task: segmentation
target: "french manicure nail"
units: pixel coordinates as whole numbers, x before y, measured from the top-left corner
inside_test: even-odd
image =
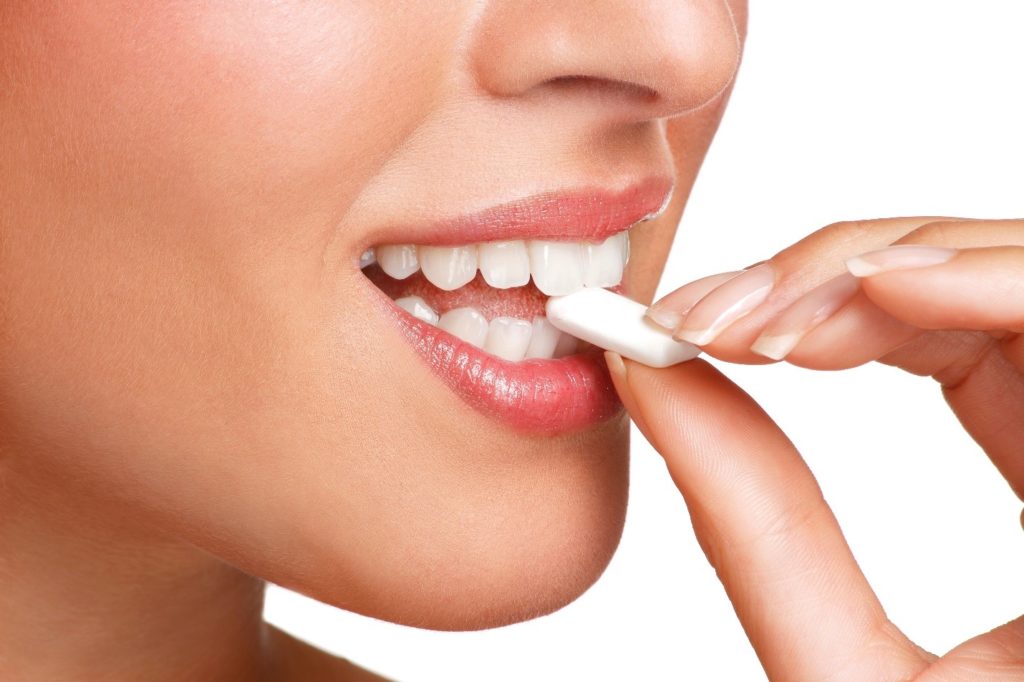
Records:
[[[765,301],[774,285],[775,273],[771,263],[765,263],[752,269],[744,271],[715,289],[696,304],[673,334],[674,338],[698,345],[706,345],[715,340],[724,330]]]
[[[799,298],[785,310],[776,319],[755,341],[750,348],[752,352],[774,360],[781,360],[787,356],[807,334],[831,316],[852,299],[859,289],[859,280],[851,274],[844,274],[825,282]]]
[[[652,322],[666,329],[675,329],[694,305],[712,291],[740,273],[740,271],[715,274],[696,280],[672,292],[661,299],[648,308],[646,315]]]
[[[939,247],[916,245],[895,245],[886,248],[865,253],[847,260],[846,264],[849,271],[857,277],[868,277],[886,272],[927,267],[944,263],[953,258],[958,252],[954,249]]]

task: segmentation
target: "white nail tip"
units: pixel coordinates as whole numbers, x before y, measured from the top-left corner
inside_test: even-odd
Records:
[[[490,322],[484,347],[485,351],[503,359],[513,362],[517,362],[524,359],[531,340],[532,324],[520,319],[509,317],[498,317]]]
[[[438,314],[419,296],[408,296],[394,300],[397,305],[415,317],[432,325],[437,325],[439,318]]]
[[[883,269],[864,260],[858,257],[853,257],[846,260],[846,265],[849,272],[857,277],[869,277],[884,271]]]
[[[385,245],[376,248],[376,259],[383,271],[392,278],[399,279],[405,279],[418,271],[420,267],[417,255],[417,247],[413,245]]]
[[[419,246],[419,260],[423,274],[434,286],[447,291],[455,290],[473,280],[476,274],[477,266],[477,248],[474,244],[469,246],[447,247]]]
[[[437,327],[476,347],[483,348],[486,342],[488,333],[488,322],[482,314],[473,308],[456,308],[441,315]]]
[[[778,361],[782,360],[793,350],[803,337],[803,334],[795,333],[772,336],[761,336],[751,345],[751,351],[759,355]]]
[[[530,262],[526,242],[519,240],[514,241],[492,242],[480,244],[478,248],[478,263],[481,274],[486,282],[494,288],[503,289],[527,285],[530,278]]]

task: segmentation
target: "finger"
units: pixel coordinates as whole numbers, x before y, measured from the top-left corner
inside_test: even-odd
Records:
[[[770,678],[790,680],[818,680],[841,674],[852,679],[910,678],[927,665],[928,657],[891,624],[855,561],[810,471],[783,433],[750,398],[705,362],[695,361],[664,370],[656,370],[628,361],[612,371],[616,386],[647,437],[665,458],[671,475],[686,500],[700,542],[720,578]]]
[[[925,674],[918,678],[918,682],[937,682],[947,680],[955,680],[1018,681],[1024,679],[1024,616],[964,643],[956,647],[940,659]]]
[[[850,260],[851,271],[861,275],[861,291],[854,302],[796,342],[782,334],[794,325],[788,318],[804,315],[815,305],[813,293],[794,305],[768,327],[753,348],[766,354],[779,351],[795,364],[816,367],[850,366],[875,357],[918,374],[933,376],[942,386],[946,399],[970,435],[982,447],[1018,497],[1024,500],[1024,458],[1020,457],[1020,443],[1024,441],[1024,334],[1024,266],[1024,246],[1005,246],[959,249],[905,244],[863,254]],[[963,241],[976,244],[989,240],[1024,239],[1024,224],[1001,222],[988,225],[974,223],[963,233]],[[928,235],[914,234],[911,239],[925,238],[952,244],[956,235],[944,224],[939,232],[928,227]],[[916,329],[968,331],[922,335]],[[1010,333],[990,334],[991,329]],[[900,325],[905,331],[901,340]]]
[[[933,246],[901,245],[866,254],[850,260],[850,270],[862,276],[863,293],[882,310],[917,327],[928,329],[1007,330],[1010,335],[981,336],[979,345],[940,372],[934,372],[949,402],[975,440],[980,444],[1018,496],[1024,498],[1024,461],[1018,450],[1024,438],[1024,339],[1018,333],[1024,331],[1024,247],[1012,246],[954,249]]]
[[[698,301],[717,288],[740,273],[740,271],[735,271],[716,274],[696,280],[676,290],[663,298],[649,309],[648,316],[658,324],[666,328],[672,329],[681,323],[683,318]]]
[[[1024,246],[1002,246],[962,249],[905,244],[866,253],[847,260],[849,269],[860,278],[864,292],[878,307],[897,318],[922,329],[952,329],[1024,331]]]
[[[653,305],[648,313],[653,321],[673,329],[677,337],[700,345],[712,356],[733,362],[763,363],[763,357],[751,351],[750,346],[764,327],[780,312],[812,289],[846,272],[844,259],[854,254],[888,245],[936,218],[916,217],[838,223],[819,230],[777,254],[768,261],[728,279],[708,293],[704,285],[711,277],[686,285]],[[674,308],[676,301],[686,302],[685,307]],[[895,333],[907,333],[901,324]]]
[[[896,243],[928,243],[947,245],[960,241],[965,246],[1024,245],[1024,221],[982,221],[918,218],[833,224],[783,251],[766,263],[728,280],[692,305],[675,331],[676,337],[701,346],[709,355],[732,362],[761,363],[760,354],[776,360],[783,356],[797,364],[819,369],[851,367],[885,355],[919,335],[919,328],[876,307],[870,299],[842,284],[846,259]],[[817,343],[809,346],[823,352],[789,354],[812,335]],[[660,300],[652,309],[652,313],[664,303]]]

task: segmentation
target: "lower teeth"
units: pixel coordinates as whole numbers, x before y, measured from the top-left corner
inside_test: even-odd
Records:
[[[396,305],[423,322],[437,327],[468,343],[505,360],[513,362],[531,359],[545,359],[558,358],[575,353],[578,348],[578,339],[558,330],[542,316],[535,316],[532,321],[507,316],[497,317],[489,321],[479,311],[472,307],[455,308],[440,315],[420,296],[406,296],[395,300]]]

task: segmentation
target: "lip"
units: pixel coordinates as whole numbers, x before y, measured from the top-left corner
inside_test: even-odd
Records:
[[[395,321],[403,335],[431,369],[464,402],[485,415],[520,431],[548,435],[572,432],[592,427],[620,414],[622,408],[599,348],[556,359],[507,362],[405,312],[378,288],[369,282],[385,315]],[[459,245],[501,239],[601,240],[665,209],[672,191],[672,180],[655,177],[617,191],[597,189],[541,194],[440,223],[428,229],[405,230],[392,241],[374,242]]]
[[[646,218],[661,214],[671,197],[674,182],[670,177],[652,176],[619,190],[596,188],[544,193],[503,203],[474,213],[437,221],[412,225],[388,225],[367,235],[366,241],[353,256],[357,259],[366,248],[383,244],[462,245],[496,240],[529,239],[600,241]]]
[[[465,402],[482,413],[521,431],[550,435],[581,430],[607,420],[620,413],[622,406],[612,384],[600,350],[594,349],[555,360],[530,360],[514,363],[503,360],[413,317],[392,305],[394,317],[406,337],[435,373]]]

